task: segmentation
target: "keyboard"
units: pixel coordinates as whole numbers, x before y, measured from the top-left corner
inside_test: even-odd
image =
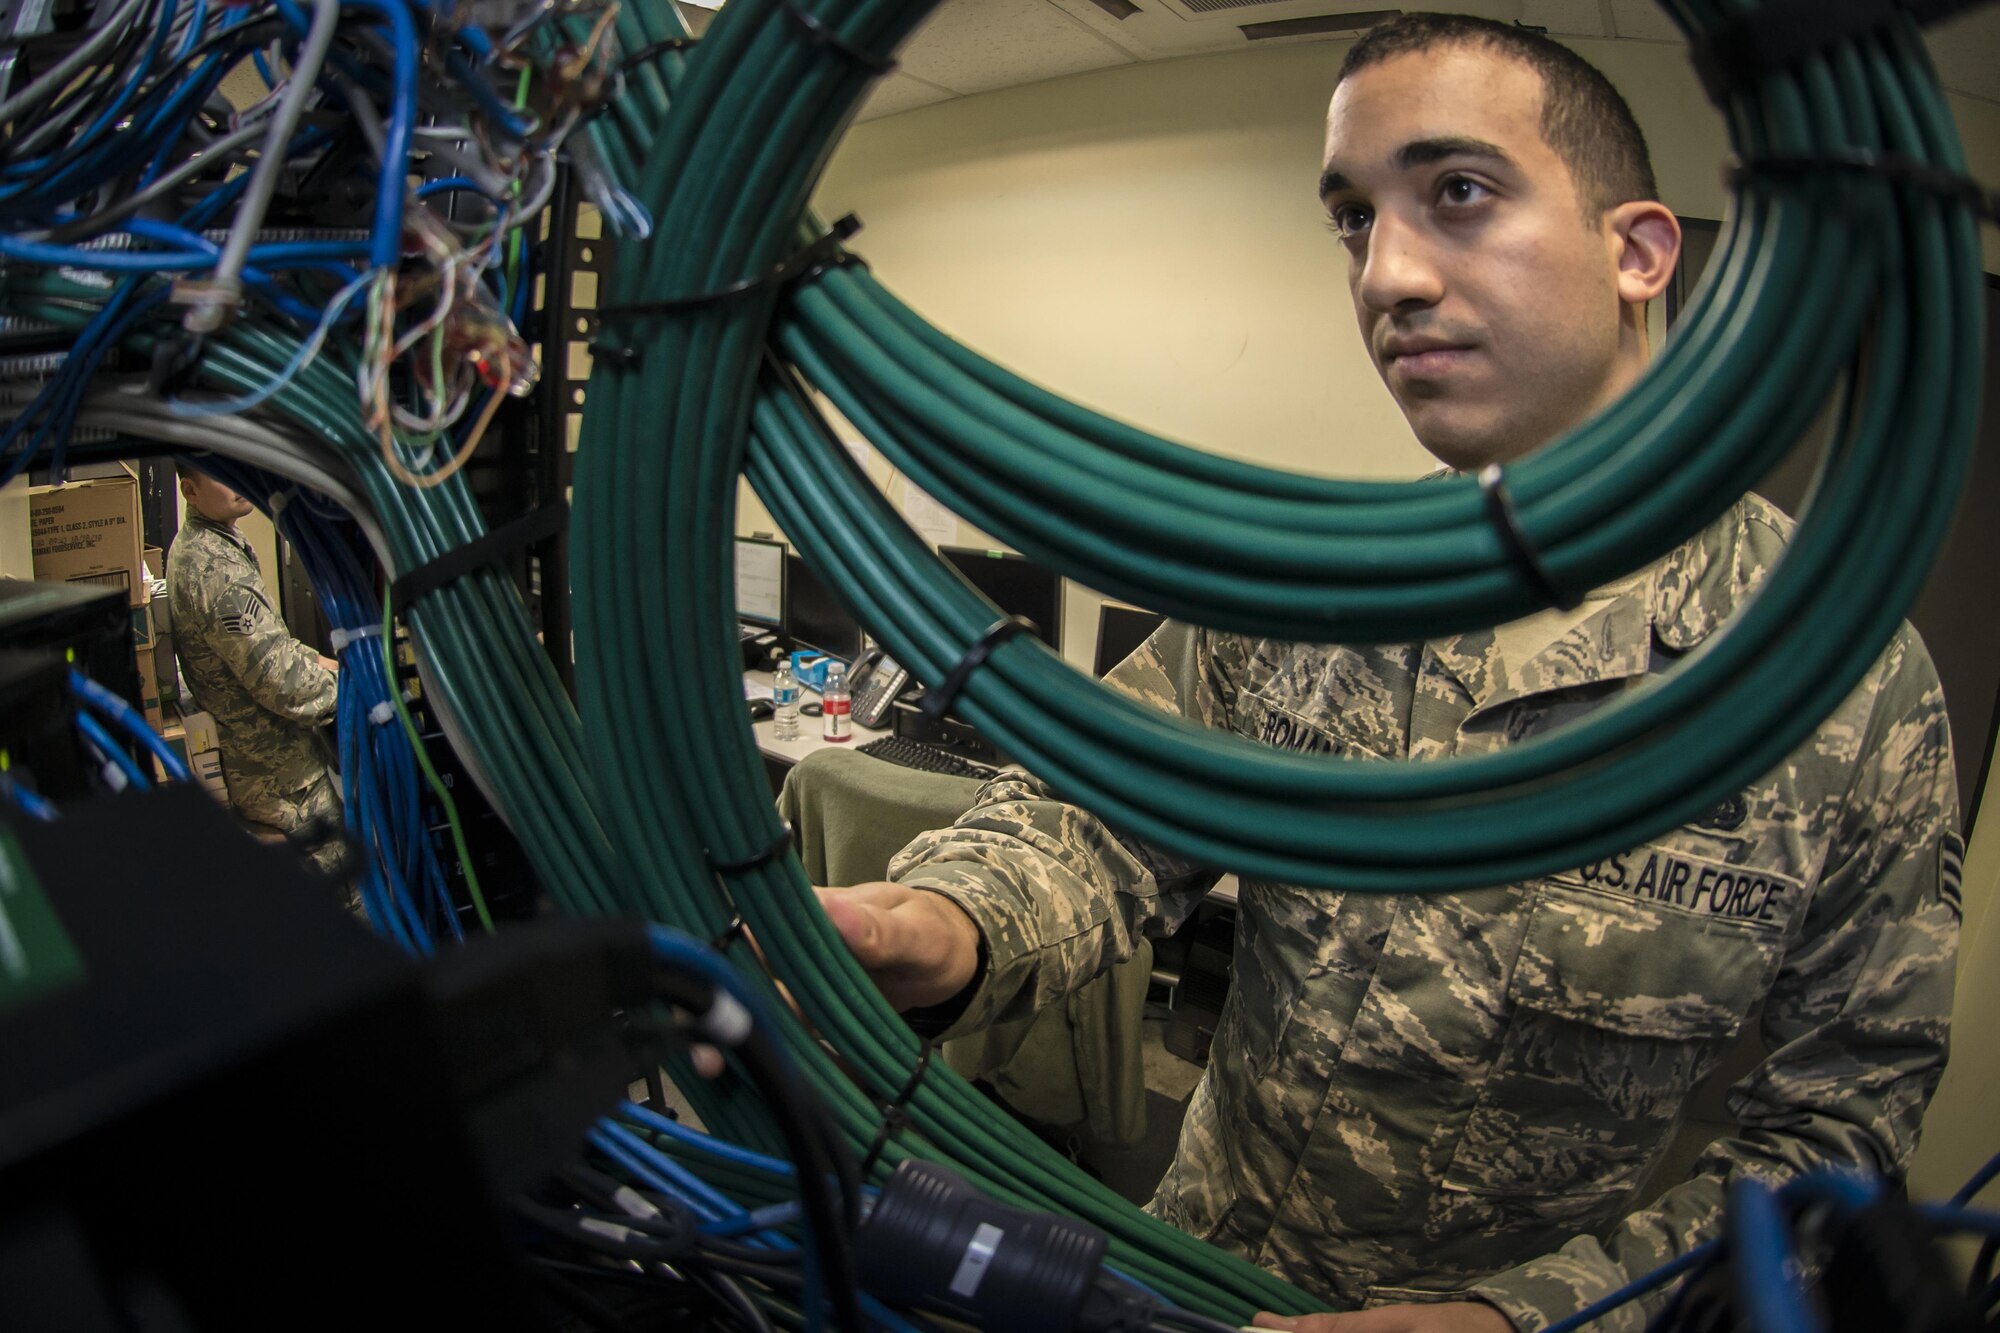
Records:
[[[998,769],[963,758],[945,749],[905,737],[891,735],[874,740],[857,747],[858,752],[912,769],[950,776],[984,780],[993,776]]]

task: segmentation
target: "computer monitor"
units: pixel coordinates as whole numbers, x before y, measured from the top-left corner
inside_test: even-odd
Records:
[[[1036,625],[1038,636],[1052,648],[1060,652],[1062,612],[1062,576],[1021,555],[975,548],[940,546],[939,555],[1007,615],[1025,617]]]
[[[784,630],[796,647],[811,647],[849,663],[859,656],[862,646],[862,629],[829,587],[818,578],[802,558],[794,553],[785,557]]]
[[[786,549],[783,543],[754,538],[739,537],[735,539],[734,564],[735,603],[738,620],[771,628],[781,628],[784,620]]]
[[[1101,678],[1122,662],[1143,643],[1166,620],[1161,614],[1106,601],[1100,608],[1094,674]]]

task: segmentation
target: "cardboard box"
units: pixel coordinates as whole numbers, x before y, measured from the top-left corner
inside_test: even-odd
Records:
[[[182,723],[186,738],[187,751],[192,755],[207,751],[219,751],[219,739],[213,717],[205,712],[183,712]]]
[[[142,563],[148,577],[158,581],[164,579],[165,561],[165,553],[161,548],[150,546],[142,546]]]
[[[189,767],[196,781],[216,799],[226,804],[228,799],[228,791],[223,774],[220,750],[211,749],[192,753],[189,757]]]
[[[39,580],[116,587],[124,592],[130,605],[141,605],[147,601],[142,549],[139,485],[135,474],[121,464],[115,475],[30,489],[30,539],[35,577]]]
[[[156,672],[155,651],[151,648],[137,648],[136,653],[142,707],[148,724],[157,733],[164,730],[165,720]]]

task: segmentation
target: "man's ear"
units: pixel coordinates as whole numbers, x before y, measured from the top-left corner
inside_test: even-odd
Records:
[[[1622,302],[1640,306],[1662,294],[1674,274],[1681,247],[1681,231],[1676,217],[1665,204],[1655,201],[1631,201],[1612,208],[1605,217],[1617,262],[1617,285]]]

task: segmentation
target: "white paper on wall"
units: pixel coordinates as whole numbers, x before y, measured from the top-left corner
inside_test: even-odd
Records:
[[[914,529],[933,545],[955,544],[958,530],[956,514],[905,478],[900,508]]]

